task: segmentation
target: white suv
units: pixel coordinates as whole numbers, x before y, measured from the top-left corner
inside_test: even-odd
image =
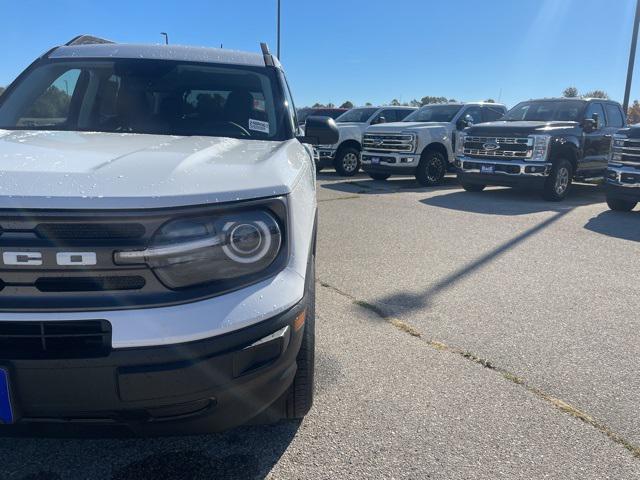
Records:
[[[0,423],[54,422],[124,424],[143,434],[221,430],[246,422],[266,410],[281,417],[298,418],[306,414],[312,404],[314,360],[314,279],[316,216],[314,168],[310,143],[336,141],[336,124],[325,116],[308,119],[305,138],[298,135],[294,106],[281,66],[264,45],[261,54],[192,47],[124,45],[83,36],[38,58],[0,97]]]
[[[400,121],[417,109],[413,107],[393,106],[386,107],[370,107],[356,108],[349,110],[336,119],[339,131],[339,139],[335,143],[320,145],[316,150],[316,168],[318,172],[326,167],[333,166],[339,175],[348,177],[356,174],[360,168],[360,153],[362,149],[362,137],[365,130],[371,125]]]
[[[479,102],[477,103],[454,103],[427,105],[409,115],[400,122],[371,126],[366,130],[363,141],[362,167],[373,179],[384,180],[393,175],[414,175],[420,184],[428,187],[441,183],[447,171],[455,171],[454,164],[455,142],[459,131],[473,124],[498,120],[506,113],[506,107],[500,104]]]

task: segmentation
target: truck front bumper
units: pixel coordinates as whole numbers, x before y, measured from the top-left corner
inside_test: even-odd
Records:
[[[332,148],[322,147],[314,147],[314,161],[318,167],[323,168],[333,166],[334,158],[335,160],[336,149]]]
[[[490,160],[459,156],[456,160],[455,165],[458,172],[458,177],[461,182],[482,185],[491,185],[515,187],[528,187],[541,188],[550,174],[552,166],[551,162],[525,162],[516,160],[510,161]]]
[[[361,156],[361,165],[363,170],[368,173],[377,173],[393,175],[414,175],[420,160],[420,155],[411,153],[389,153],[391,152],[380,153],[364,151]]]
[[[609,165],[605,177],[605,189],[608,198],[612,198],[629,201],[640,202],[640,169],[624,166],[613,166]]]
[[[255,325],[223,335],[187,343],[150,347],[115,349],[105,356],[96,358],[2,360],[0,365],[8,374],[15,414],[14,425],[1,425],[2,432],[31,431],[33,424],[91,424],[95,426],[126,426],[135,433],[146,435],[174,433],[199,433],[223,430],[245,423],[275,403],[291,385],[297,369],[296,359],[302,340],[307,297],[287,311]]]

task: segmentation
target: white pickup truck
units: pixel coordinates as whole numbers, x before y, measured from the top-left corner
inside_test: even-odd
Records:
[[[385,180],[392,175],[414,175],[419,183],[425,186],[433,186],[441,183],[447,171],[454,171],[454,163],[455,142],[458,132],[473,124],[498,120],[507,111],[504,105],[493,103],[477,102],[475,103],[452,103],[427,105],[414,112],[399,122],[369,126],[364,135],[361,163],[363,170],[376,180]]]
[[[386,107],[371,107],[355,108],[346,112],[336,119],[339,132],[339,139],[337,143],[330,145],[321,145],[316,148],[315,154],[316,168],[318,172],[329,166],[334,166],[338,174],[344,176],[354,176],[360,168],[360,154],[362,147],[362,137],[365,130],[371,125],[400,121],[417,109],[413,107],[388,106]]]

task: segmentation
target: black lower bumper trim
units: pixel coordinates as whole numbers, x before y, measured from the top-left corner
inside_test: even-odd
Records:
[[[416,172],[416,167],[396,167],[392,166],[380,165],[362,164],[362,169],[367,173],[376,173],[394,175],[403,175],[414,176]]]
[[[289,311],[253,326],[221,336],[190,343],[155,347],[113,350],[109,356],[101,358],[37,360],[2,360],[2,365],[7,367],[22,417],[16,425],[2,425],[0,431],[34,423],[121,424],[143,434],[151,434],[177,431],[191,433],[222,430],[245,423],[275,402],[291,384],[296,371],[296,357],[300,348],[303,329],[294,330],[294,320],[306,307],[306,298]]]
[[[466,183],[478,185],[490,185],[501,186],[539,189],[543,188],[547,177],[537,176],[514,176],[497,174],[466,173],[458,173],[458,180],[462,183]]]

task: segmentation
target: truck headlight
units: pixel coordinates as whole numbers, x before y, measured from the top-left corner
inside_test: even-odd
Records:
[[[175,219],[162,226],[154,236],[149,247],[144,250],[116,252],[114,260],[118,264],[135,264],[146,263],[166,287],[175,290],[199,285],[219,283],[224,288],[229,288],[253,281],[269,268],[279,256],[283,245],[282,227],[273,213],[265,209],[256,209],[192,218]]]
[[[456,151],[456,155],[459,156],[463,156],[464,154],[464,145],[466,140],[466,136],[467,136],[465,133],[459,132],[457,136]]]
[[[531,157],[524,160],[539,162],[545,162],[547,159],[551,137],[550,135],[532,135],[531,137],[534,141],[532,155]]]

